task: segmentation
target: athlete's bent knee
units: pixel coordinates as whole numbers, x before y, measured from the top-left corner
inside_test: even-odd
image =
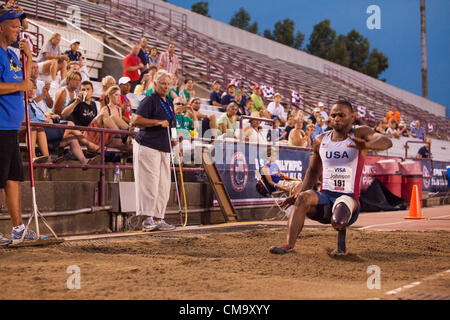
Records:
[[[332,210],[332,214],[331,223],[334,229],[341,230],[345,229],[350,221],[352,214],[356,208],[356,204],[354,199],[348,196],[342,196],[335,200]]]
[[[311,202],[312,198],[311,199],[311,194],[307,192],[303,192],[298,195],[296,200],[295,205],[297,207],[301,206],[305,208],[309,208],[311,206]]]

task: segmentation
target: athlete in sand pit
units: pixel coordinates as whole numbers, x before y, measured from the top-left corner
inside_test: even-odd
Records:
[[[281,246],[270,247],[270,252],[276,254],[285,254],[294,248],[297,238],[303,227],[306,216],[323,224],[331,224],[338,232],[338,248],[331,253],[335,255],[346,255],[345,240],[346,228],[356,221],[360,212],[359,199],[359,188],[361,175],[367,150],[386,150],[392,146],[391,139],[376,132],[368,126],[359,126],[352,129],[352,119],[353,107],[348,101],[340,100],[331,108],[330,115],[332,130],[317,136],[314,141],[310,164],[305,176],[300,193],[292,195],[283,201],[280,206],[286,208],[295,204],[293,212],[289,217],[288,224],[287,243]],[[321,192],[314,191],[313,187],[318,181],[321,174],[322,176]]]

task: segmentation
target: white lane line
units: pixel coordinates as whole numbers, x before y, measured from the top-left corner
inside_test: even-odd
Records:
[[[361,230],[362,230],[374,227],[383,226],[399,224],[406,223],[410,223],[418,221],[416,220],[406,220],[408,221],[403,221],[390,223],[380,224],[371,225],[360,228],[358,229]],[[450,215],[447,215],[443,216],[438,216],[430,218],[427,219],[429,220],[433,220],[437,218],[441,218],[450,217]]]
[[[401,287],[387,292],[384,294],[389,295],[393,295],[398,293],[402,291],[402,290],[409,289],[421,284],[422,282],[420,281],[418,281]],[[445,273],[450,273],[450,269],[445,271],[444,271],[431,276],[424,279],[425,280],[429,278],[433,278],[441,275]]]

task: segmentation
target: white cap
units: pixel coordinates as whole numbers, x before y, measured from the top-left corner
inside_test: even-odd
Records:
[[[118,82],[119,85],[124,84],[125,84],[131,81],[132,80],[128,77],[121,77]]]
[[[320,107],[324,107],[324,103],[323,102],[319,102],[318,105]]]
[[[77,39],[72,39],[71,44],[77,43],[80,44],[81,42]]]
[[[315,112],[320,112],[320,109],[319,108],[315,108],[314,111]]]

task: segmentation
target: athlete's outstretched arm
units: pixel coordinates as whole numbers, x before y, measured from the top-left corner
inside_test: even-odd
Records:
[[[355,131],[355,137],[350,137],[355,144],[348,146],[362,150],[370,150],[383,151],[388,149],[392,147],[392,142],[390,138],[375,131],[371,128],[367,126],[359,126]]]

